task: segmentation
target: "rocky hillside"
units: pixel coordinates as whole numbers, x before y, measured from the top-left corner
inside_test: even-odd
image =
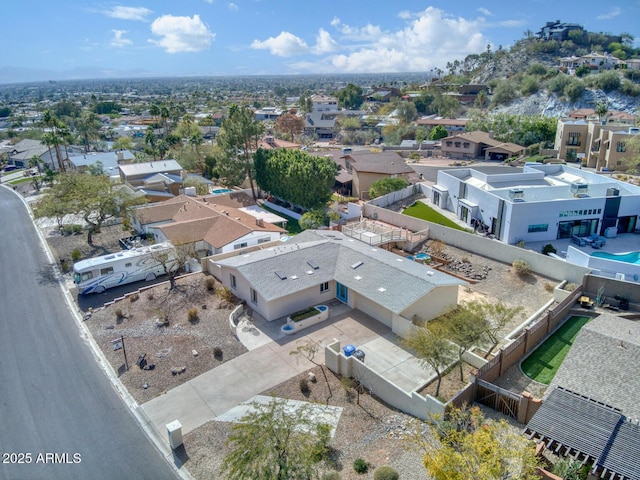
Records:
[[[573,103],[544,88],[544,82],[540,81],[541,87],[539,91],[531,95],[524,96],[520,93],[518,97],[508,104],[499,106],[491,111],[525,115],[542,115],[556,117],[565,115],[573,110],[580,108],[593,108],[600,103],[608,105],[609,109],[631,113],[638,113],[639,97],[625,95],[618,91],[606,92],[602,90],[587,87],[579,99]],[[504,79],[518,81],[532,64],[540,64],[551,70],[558,66],[559,58],[581,53],[574,50],[563,48],[552,54],[534,51],[525,41],[521,41],[512,47],[509,51],[496,54],[472,73],[470,83],[477,84],[491,84],[494,80]]]
[[[506,105],[495,108],[493,112],[500,113],[498,112],[530,116],[543,115],[549,117],[562,117],[567,115],[572,111],[581,108],[593,108],[600,103],[604,103],[609,106],[610,110],[622,111],[633,114],[637,112],[639,102],[637,98],[624,95],[617,92],[609,92],[608,94],[601,90],[586,89],[580,99],[576,103],[571,103],[555,94],[546,90],[542,90],[532,95],[519,98]]]

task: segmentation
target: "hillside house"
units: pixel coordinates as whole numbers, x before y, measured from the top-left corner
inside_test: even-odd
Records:
[[[511,157],[517,156],[523,153],[524,147],[512,143],[495,140],[491,132],[475,131],[456,134],[441,139],[441,145],[442,155],[448,158],[461,159],[505,160]]]

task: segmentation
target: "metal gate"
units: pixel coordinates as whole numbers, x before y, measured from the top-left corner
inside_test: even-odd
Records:
[[[521,399],[520,395],[504,389],[485,381],[478,379],[476,391],[476,402],[480,403],[506,415],[510,416],[516,419],[518,418],[518,412]]]

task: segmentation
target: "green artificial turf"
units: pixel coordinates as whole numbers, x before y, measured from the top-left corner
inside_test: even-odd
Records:
[[[552,380],[574,341],[579,331],[585,324],[591,320],[591,317],[576,316],[572,316],[565,323],[528,357],[521,364],[522,371],[528,376],[539,383],[546,384],[550,384]]]
[[[445,216],[441,214],[434,209],[422,202],[417,202],[403,211],[403,214],[421,219],[459,230],[466,231],[465,229]]]
[[[280,212],[271,209],[261,204],[261,208],[262,208],[281,217],[286,219],[287,223],[286,230],[291,235],[299,234],[302,230],[297,220]]]

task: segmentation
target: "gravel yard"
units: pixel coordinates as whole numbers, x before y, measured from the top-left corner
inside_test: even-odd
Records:
[[[176,386],[245,352],[245,348],[231,333],[227,318],[234,304],[226,302],[206,288],[206,275],[193,273],[179,280],[177,289],[169,291],[166,283],[141,292],[135,299],[128,298],[106,308],[94,311],[86,322],[100,348],[134,398],[143,403]],[[403,479],[426,479],[421,452],[413,447],[412,432],[419,427],[424,434],[424,425],[417,427],[414,419],[386,405],[367,392],[361,394],[358,406],[355,391],[347,392],[336,375],[327,371],[332,393],[328,404],[344,408],[332,445],[334,449],[332,468],[340,472],[341,479],[372,479],[375,467],[389,465],[398,470]],[[501,300],[509,305],[523,305],[524,313],[504,329],[506,334],[551,298],[547,285],[549,280],[536,275],[521,278],[511,271],[511,267],[446,245],[445,254],[470,264],[474,270],[486,272],[486,279],[460,288],[460,300],[481,299],[490,302]],[[212,421],[185,435],[185,466],[196,479],[219,478],[219,465],[228,448],[225,444],[230,424]],[[95,248],[86,245],[86,235],[45,235],[58,263],[63,259],[71,260],[71,252],[77,248],[86,257],[120,250],[117,239],[128,235],[119,224],[105,228],[94,237]],[[322,373],[317,366],[314,370],[318,382],[310,384],[311,392],[306,396],[300,392],[300,380],[306,373],[281,384],[263,394],[292,399],[324,403],[329,395]],[[354,472],[353,463],[356,458],[362,458],[371,464],[370,472],[361,476]],[[130,369],[125,371],[123,350],[112,350],[112,340],[123,337]],[[456,390],[455,369],[450,379],[443,380],[443,389]],[[135,363],[143,353],[148,365],[155,365],[153,370],[142,370]],[[188,309],[197,309],[197,319],[189,322]],[[169,325],[159,326],[159,320],[166,313]],[[213,353],[215,347],[222,348],[223,355],[217,358]]]

